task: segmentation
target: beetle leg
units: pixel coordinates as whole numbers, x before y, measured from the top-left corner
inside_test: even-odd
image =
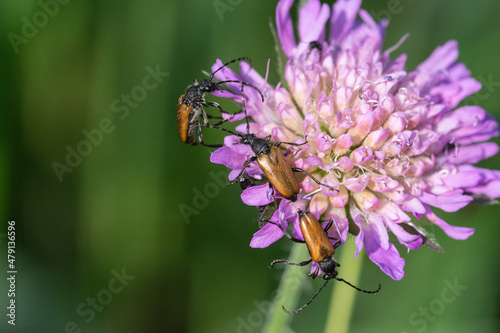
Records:
[[[214,107],[219,109],[221,113],[224,113],[225,112],[219,104],[215,102],[209,101],[204,101],[202,104],[206,106],[209,106]]]
[[[327,187],[334,191],[339,192],[338,190],[326,184],[321,183],[321,182],[312,175],[306,171],[300,168],[294,167],[292,167],[292,170],[296,172],[302,172],[304,173],[311,178],[315,182],[319,185]]]
[[[210,119],[223,119],[223,117],[217,116],[213,116],[209,114],[207,114],[207,118]]]
[[[239,111],[234,113],[228,118],[226,118],[226,119],[221,116],[215,116],[208,114],[207,115],[208,119],[221,119],[221,121],[220,121],[216,124],[213,126],[219,126],[219,125],[232,119],[234,116],[243,112],[242,110]],[[231,114],[227,112],[225,112],[228,114]]]
[[[314,271],[313,273],[309,273],[308,276],[312,277],[313,279],[317,277],[319,272],[319,265]]]
[[[331,227],[333,223],[333,219],[328,219],[330,220],[319,220],[317,221],[321,223],[328,222],[328,224],[323,228],[326,233]]]
[[[319,220],[318,222],[322,223],[327,222],[329,223],[323,228],[325,232],[329,232],[328,231],[331,227],[333,224],[333,219],[328,219],[330,220]],[[334,249],[336,249],[340,244],[340,242],[337,238],[328,236],[328,239],[332,240],[336,240],[337,241],[334,245]]]
[[[202,125],[198,123],[197,130],[198,140],[201,145],[212,148],[219,148],[223,146],[222,144],[217,144],[213,145],[209,144],[205,144],[203,138],[201,127],[212,127],[212,125],[210,125],[208,120],[208,116],[203,109],[202,107],[201,109],[201,114],[203,118],[204,125]]]
[[[299,263],[294,263],[286,260],[278,259],[280,260],[276,260],[272,261],[269,267],[270,268],[272,268],[275,264],[280,263],[286,264],[289,265],[304,266],[312,262],[312,259],[309,259]]]
[[[305,241],[303,240],[301,240],[292,236],[279,224],[275,222],[268,220],[264,221],[267,223],[271,223],[271,224],[275,225],[280,228],[280,229],[283,233],[286,236],[291,240],[294,242],[299,243],[305,243]]]
[[[214,125],[208,124],[203,125],[199,124],[197,127],[198,135],[198,139],[200,143],[201,144],[205,146],[215,148],[219,148],[223,146],[223,144],[209,145],[205,144],[203,140],[203,137],[201,132],[201,128],[215,128],[229,133],[233,135],[239,135],[237,134],[224,128],[222,128],[215,125],[221,124],[223,121]]]
[[[214,118],[223,119],[217,123],[212,126],[218,126],[224,123],[225,122],[229,121],[237,114],[241,113],[243,111],[238,111],[240,112],[233,113],[230,117],[225,119],[221,117],[217,117],[209,115],[204,112],[203,113],[204,121],[206,122],[203,124],[207,125],[208,123],[208,119],[206,118]],[[203,105],[217,108],[220,110],[221,114],[225,113],[230,114],[222,109],[222,108],[218,103],[210,101],[205,101],[204,100]]]
[[[202,132],[201,130],[201,126],[197,126],[198,140],[201,145],[212,148],[219,148],[223,146],[222,144],[205,144],[203,138]]]
[[[245,170],[249,165],[249,164],[257,159],[257,157],[255,156],[253,156],[251,157],[245,161],[242,167],[242,169],[241,171],[235,179],[235,180],[232,181],[228,184],[233,184],[236,180],[236,179],[240,179],[245,171]]]

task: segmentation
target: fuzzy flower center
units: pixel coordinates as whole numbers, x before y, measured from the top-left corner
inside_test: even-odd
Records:
[[[254,247],[266,247],[281,238],[284,230],[292,223],[295,237],[302,238],[297,215],[298,209],[310,211],[316,218],[332,219],[334,223],[328,235],[344,243],[348,232],[356,235],[356,257],[363,247],[371,260],[393,279],[402,279],[405,262],[389,239],[388,231],[394,234],[398,242],[409,249],[416,249],[422,244],[437,250],[441,249],[420,223],[422,216],[454,239],[467,239],[475,229],[448,225],[431,210],[437,208],[447,212],[455,212],[477,198],[484,200],[500,197],[500,172],[471,165],[498,152],[497,145],[486,141],[498,134],[498,123],[478,106],[457,107],[462,100],[480,89],[480,83],[472,78],[465,65],[458,63],[457,42],[451,41],[438,48],[411,73],[405,70],[406,54],[391,60],[390,54],[399,44],[385,52],[381,49],[388,21],[375,22],[360,6],[361,1],[338,0],[331,8],[317,0],[310,0],[299,10],[298,41],[289,12],[294,0],[280,0],[276,13],[277,34],[286,57],[283,82],[274,87],[247,64],[241,63],[239,75],[226,68],[217,73],[218,79],[246,81],[259,88],[265,97],[265,101],[252,89],[245,90],[245,106],[251,123],[249,131],[261,139],[271,135],[273,142],[285,142],[281,147],[290,166],[299,168],[313,175],[322,185],[305,175],[299,176],[301,189],[297,201],[270,195],[267,181],[257,163],[252,163],[244,170],[247,176],[265,183],[246,188],[240,197],[247,205],[264,206],[278,198],[279,207],[268,223],[255,233],[250,245]],[[212,153],[211,161],[232,168],[229,179],[234,180],[242,171],[244,163],[254,155],[250,146],[241,143],[240,136],[226,137],[225,146]],[[245,123],[236,128],[240,133],[247,134]],[[233,93],[230,98],[241,104],[241,96]],[[240,86],[230,85],[233,91],[240,91]],[[222,62],[218,61],[212,69],[220,68]],[[286,145],[287,141],[298,145]]]

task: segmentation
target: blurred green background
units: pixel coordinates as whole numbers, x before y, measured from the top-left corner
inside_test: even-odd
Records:
[[[256,69],[264,75],[267,59],[271,59],[270,83],[278,83],[273,38],[268,24],[274,22],[275,2],[262,0],[172,1],[70,1],[66,3],[5,0],[0,2],[0,137],[0,236],[2,267],[0,332],[122,332],[260,332],[264,317],[258,304],[269,301],[283,271],[266,268],[272,259],[287,257],[290,244],[285,239],[266,249],[250,249],[249,242],[257,227],[256,210],[241,203],[239,186],[219,186],[227,169],[209,162],[209,149],[182,145],[177,137],[175,121],[176,101],[194,79],[201,79],[218,57],[224,61],[243,56],[252,57]],[[358,294],[351,332],[499,332],[499,287],[500,265],[498,205],[473,205],[455,214],[439,214],[451,224],[476,228],[476,232],[468,241],[449,240],[440,229],[433,229],[446,253],[440,254],[425,248],[409,253],[398,247],[407,262],[403,281],[392,281],[366,258],[359,285],[368,289],[380,281],[384,289],[376,296]],[[466,1],[402,0],[398,1],[366,1],[362,6],[378,19],[391,16],[385,49],[395,44],[408,31],[411,36],[392,56],[408,53],[407,69],[413,69],[437,47],[452,38],[459,41],[460,59],[483,84],[483,89],[464,103],[478,104],[500,120],[499,2],[494,0]],[[7,324],[6,229],[9,220],[16,220],[17,312],[15,328]],[[289,332],[322,332],[330,293],[338,283],[331,283],[307,310],[293,317]],[[178,205],[194,206],[197,194],[208,192],[211,196],[185,221]],[[54,172],[55,162],[67,165],[68,151],[79,149],[87,154],[80,159],[72,155],[69,161],[74,166]],[[322,282],[317,280],[306,286],[300,302],[306,301]],[[500,168],[500,156],[481,162],[482,167]],[[221,133],[207,133],[206,142],[220,142]],[[449,283],[467,286],[453,294],[448,288]],[[146,77],[152,71],[160,72],[156,81]],[[349,279],[349,272],[342,272],[344,278]]]

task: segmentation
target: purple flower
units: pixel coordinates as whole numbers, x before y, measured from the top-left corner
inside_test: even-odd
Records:
[[[283,141],[301,143],[307,140],[307,145],[287,147],[285,154],[290,165],[302,168],[339,191],[334,192],[324,186],[320,187],[307,176],[301,183],[300,199],[295,204],[283,198],[271,221],[255,234],[251,242],[251,247],[265,247],[284,236],[277,223],[286,228],[291,222],[295,238],[302,238],[297,215],[297,209],[308,209],[318,218],[331,219],[335,222],[329,233],[343,243],[349,232],[356,235],[356,256],[364,248],[370,259],[392,278],[398,280],[404,276],[404,260],[389,239],[389,230],[398,242],[409,249],[417,249],[424,240],[423,233],[412,228],[422,217],[441,228],[449,237],[464,240],[473,234],[474,229],[449,225],[432,212],[434,208],[454,213],[476,198],[496,198],[500,196],[500,171],[483,169],[471,165],[498,153],[497,145],[486,140],[498,135],[498,123],[478,106],[457,106],[466,97],[482,88],[462,63],[457,62],[458,55],[457,42],[451,41],[437,48],[416,70],[409,72],[405,69],[406,54],[391,60],[390,54],[397,46],[385,51],[382,46],[388,21],[375,22],[366,11],[360,9],[361,0],[339,0],[331,8],[317,0],[310,0],[299,10],[298,41],[290,14],[294,0],[282,0],[277,4],[276,18],[277,30],[283,51],[287,58],[283,82],[274,87],[246,63],[242,63],[239,75],[227,68],[216,73],[220,80],[240,80],[248,82],[259,88],[265,96],[265,103],[253,89],[245,89],[246,105],[251,123],[251,132],[262,138],[271,135],[273,142]],[[211,162],[223,164],[232,169],[229,177],[232,181],[240,173],[244,162],[254,154],[248,145],[241,144],[239,136],[227,136],[223,147],[213,152]],[[260,185],[244,190],[242,200],[249,205],[264,205],[282,197],[270,188],[257,164],[252,163],[245,173],[250,177],[261,180]],[[241,95],[230,95],[237,103],[241,103]],[[236,129],[246,135],[246,123]],[[218,61],[212,68],[219,68],[222,63]],[[236,84],[233,91],[240,91]]]

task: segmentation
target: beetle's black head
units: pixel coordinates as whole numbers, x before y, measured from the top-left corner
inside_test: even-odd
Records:
[[[244,177],[243,175],[241,176],[235,180],[240,186],[242,190],[243,189],[244,190],[250,187],[255,185],[255,183],[252,178],[249,178],[249,177],[245,175]]]
[[[340,266],[333,258],[332,256],[327,256],[329,257],[325,257],[322,261],[318,263],[322,271],[325,273],[323,277],[325,280],[329,280],[335,278],[338,274],[336,268]]]
[[[247,134],[242,136],[242,138],[241,143],[250,145],[252,150],[256,156],[259,156],[264,154],[268,154],[270,150],[270,148],[268,140],[256,137],[255,134]]]
[[[322,48],[322,44],[318,41],[311,41],[309,44],[309,50],[312,51],[313,49],[317,49],[321,54]]]
[[[216,83],[209,79],[203,79],[199,85],[199,87],[200,91],[207,92],[209,93],[214,91],[217,90],[217,83]]]

